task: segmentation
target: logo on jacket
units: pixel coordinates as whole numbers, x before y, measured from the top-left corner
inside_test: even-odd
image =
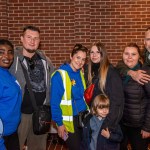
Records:
[[[73,86],[77,83],[76,82],[73,78],[71,81],[72,86]]]

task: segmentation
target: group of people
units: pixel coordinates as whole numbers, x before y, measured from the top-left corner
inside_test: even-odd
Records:
[[[88,53],[86,47],[80,44],[75,45],[70,56],[70,61],[65,63],[57,70],[54,73],[51,80],[51,88],[50,103],[52,110],[52,120],[57,123],[59,137],[65,140],[70,150],[84,149],[91,150],[127,150],[130,143],[132,150],[147,150],[150,136],[150,99],[149,95],[150,91],[150,42],[150,28],[146,29],[144,43],[145,47],[144,56],[142,56],[139,47],[136,43],[130,43],[125,46],[122,55],[122,59],[115,68],[109,61],[105,46],[100,42],[93,43]],[[95,84],[91,102],[87,104],[84,96],[84,92],[91,84]],[[79,122],[80,114],[84,114],[88,109],[91,116],[82,128],[78,126]],[[89,60],[85,65],[85,60],[89,53]]]
[[[133,43],[129,43],[124,49],[122,55],[122,59],[115,68],[110,62],[105,46],[100,42],[94,42],[89,50],[83,44],[75,44],[75,45],[70,55],[70,60],[61,65],[58,69],[55,69],[50,60],[39,48],[40,40],[40,29],[34,26],[26,26],[21,37],[22,47],[17,47],[16,50],[10,41],[3,39],[0,40],[0,73],[1,71],[0,86],[1,90],[0,95],[0,150],[22,150],[25,142],[29,150],[46,150],[47,134],[39,135],[34,135],[32,128],[32,115],[34,111],[29,92],[24,75],[23,68],[27,71],[30,83],[38,106],[45,104],[50,105],[51,107],[52,120],[56,123],[58,134],[58,136],[64,140],[70,150],[127,150],[128,143],[130,143],[132,150],[147,150],[148,146],[148,140],[150,137],[150,28],[146,29],[144,43],[145,47],[144,56],[141,55],[141,52],[137,44]],[[90,103],[87,104],[84,96],[84,92],[91,84],[95,85]],[[87,119],[83,126],[79,126],[79,119],[81,114],[85,114],[85,112],[88,112]]]
[[[5,39],[0,39],[0,70],[1,74],[0,83],[0,117],[2,129],[0,135],[0,150],[22,150],[25,143],[28,147],[28,150],[46,150],[47,134],[39,135],[34,135],[32,128],[32,115],[34,110],[32,104],[27,86],[26,81],[23,70],[23,66],[27,72],[32,89],[38,106],[45,104],[49,105],[50,78],[51,74],[54,70],[54,67],[51,62],[39,48],[40,40],[40,31],[38,27],[32,26],[26,26],[23,30],[22,36],[21,37],[22,47],[18,47],[15,49],[11,42]]]

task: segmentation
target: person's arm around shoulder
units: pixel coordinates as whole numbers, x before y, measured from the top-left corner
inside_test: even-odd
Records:
[[[124,63],[122,59],[121,62],[120,60],[116,66],[117,71],[118,69],[119,74],[125,76],[123,75],[127,75],[131,76],[132,79],[143,85],[143,84],[148,82],[149,80],[150,82],[150,75],[146,74],[146,71],[142,70],[138,70],[136,71],[130,70]]]
[[[150,75],[146,74],[146,71],[142,70],[132,71],[134,70],[129,70],[127,73],[128,75],[132,77],[132,79],[143,85],[144,83],[148,83],[150,80]]]

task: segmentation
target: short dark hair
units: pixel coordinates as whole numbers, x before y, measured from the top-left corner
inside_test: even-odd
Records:
[[[150,30],[150,26],[146,28],[146,31],[149,31]]]
[[[27,30],[37,31],[40,35],[40,29],[38,27],[29,25],[30,26],[25,26],[23,29],[23,33]]]
[[[13,45],[9,40],[5,39],[0,39],[0,45],[7,45],[11,47],[12,49],[13,50],[14,50],[14,46]]]
[[[84,46],[83,45],[78,43],[77,45],[76,43],[72,51],[71,56],[75,56],[73,55],[75,54],[79,51],[85,52],[87,54],[88,53],[88,49]]]

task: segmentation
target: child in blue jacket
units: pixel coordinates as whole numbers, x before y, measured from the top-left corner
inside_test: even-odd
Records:
[[[109,105],[110,105],[108,97],[107,97],[104,95],[99,95],[97,96],[96,96],[92,104],[91,108],[91,112],[92,116],[90,117],[89,121],[86,122],[84,127],[83,130],[83,139],[81,149],[92,150],[119,150],[120,148],[120,144],[119,144],[121,141],[123,136],[122,133],[121,129],[119,125],[117,125],[114,131],[109,131],[109,129],[107,128],[102,130],[101,129],[103,122],[109,112]],[[97,140],[98,134],[101,133],[101,136],[102,137]],[[99,131],[101,130],[101,132]]]

